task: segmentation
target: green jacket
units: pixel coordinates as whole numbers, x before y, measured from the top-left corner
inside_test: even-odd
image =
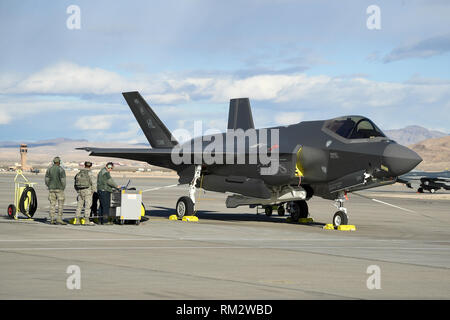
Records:
[[[116,183],[112,178],[110,174],[105,167],[98,173],[97,180],[97,189],[98,191],[102,191],[113,192],[115,188],[116,190],[117,185]]]
[[[53,165],[47,169],[45,177],[45,183],[49,190],[64,190],[66,186],[66,176],[65,171],[61,166],[55,165]]]

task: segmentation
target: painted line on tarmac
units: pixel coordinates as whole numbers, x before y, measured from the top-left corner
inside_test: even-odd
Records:
[[[178,184],[174,184],[176,185],[171,185],[160,187],[153,188],[144,190],[142,192],[154,191],[166,188],[170,188],[175,187],[180,185]]]
[[[63,205],[65,206],[70,206],[78,204],[78,202],[76,201],[68,204]],[[44,207],[44,209],[49,209],[50,207],[50,205],[48,205]],[[38,209],[42,209],[43,208],[38,208]]]
[[[412,213],[416,213],[415,211],[408,209],[397,206],[380,200],[374,199],[370,199],[372,200],[379,203],[393,207],[404,211]]]
[[[360,246],[356,247],[328,246],[315,246],[299,247],[277,246],[150,246],[141,247],[136,247],[51,247],[29,248],[24,248],[20,247],[16,248],[0,248],[0,252],[4,251],[65,251],[70,250],[74,251],[79,250],[122,250],[164,250],[173,249],[177,250],[196,249],[266,249],[288,249],[311,250],[321,250],[325,249],[340,250],[358,249],[371,250],[387,250],[410,251],[424,250],[443,251],[450,251],[450,248],[423,247],[419,248],[397,247],[368,247]]]
[[[29,242],[50,242],[57,241],[61,242],[68,241],[66,242],[77,241],[118,241],[116,242],[125,241],[220,241],[237,242],[242,241],[257,242],[261,241],[262,242],[272,241],[289,242],[289,241],[296,242],[321,242],[325,241],[354,242],[360,242],[364,241],[373,242],[398,242],[400,243],[405,242],[418,241],[422,243],[450,243],[450,241],[442,240],[418,240],[386,239],[346,239],[338,238],[322,239],[288,238],[283,238],[279,239],[273,238],[251,238],[253,239],[245,238],[124,238],[120,239],[116,238],[46,238],[42,239],[0,239],[0,242],[16,242],[20,243]]]

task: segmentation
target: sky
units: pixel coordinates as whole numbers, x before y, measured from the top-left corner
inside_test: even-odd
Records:
[[[256,128],[285,125],[302,121],[326,119],[344,115],[365,115],[385,130],[417,125],[450,133],[450,2],[446,0],[342,0],[338,1],[310,0],[228,0],[102,1],[0,0],[0,141],[36,141],[61,137],[94,141],[147,142],[121,93],[128,91],[139,91],[170,130],[185,129],[193,131],[195,121],[202,121],[202,129],[226,130],[230,98],[250,97]]]

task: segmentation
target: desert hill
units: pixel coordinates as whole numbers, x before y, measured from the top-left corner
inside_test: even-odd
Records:
[[[145,144],[132,144],[113,142],[89,142],[85,140],[76,140],[61,138],[57,139],[25,143],[28,144],[27,163],[34,168],[46,168],[55,156],[60,156],[64,164],[68,166],[72,166],[76,167],[78,163],[81,163],[88,160],[94,163],[94,165],[102,165],[109,161],[122,164],[129,167],[149,167],[146,163],[135,161],[115,158],[95,157],[88,156],[89,153],[83,150],[76,150],[76,148],[83,147],[118,148],[145,148]],[[20,158],[19,149],[20,143],[16,142],[0,142],[0,165],[2,168],[13,166],[20,163]]]
[[[420,155],[423,159],[416,169],[420,170],[429,171],[442,171],[450,168],[450,136],[445,136],[440,138],[428,139],[415,144],[410,145],[409,147]]]

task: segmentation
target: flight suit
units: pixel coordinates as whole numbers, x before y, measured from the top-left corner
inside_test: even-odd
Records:
[[[48,188],[49,192],[50,209],[49,212],[51,223],[55,224],[56,205],[58,205],[58,215],[56,218],[56,223],[65,224],[62,220],[65,198],[65,194],[64,192],[66,184],[66,177],[65,170],[57,164],[53,164],[50,168],[47,169],[45,177],[45,183]]]
[[[115,190],[117,185],[106,168],[104,168],[98,173],[97,180],[97,191],[99,198],[100,202],[100,206],[99,211],[100,220],[102,224],[108,221],[109,213],[110,209],[111,193]]]

